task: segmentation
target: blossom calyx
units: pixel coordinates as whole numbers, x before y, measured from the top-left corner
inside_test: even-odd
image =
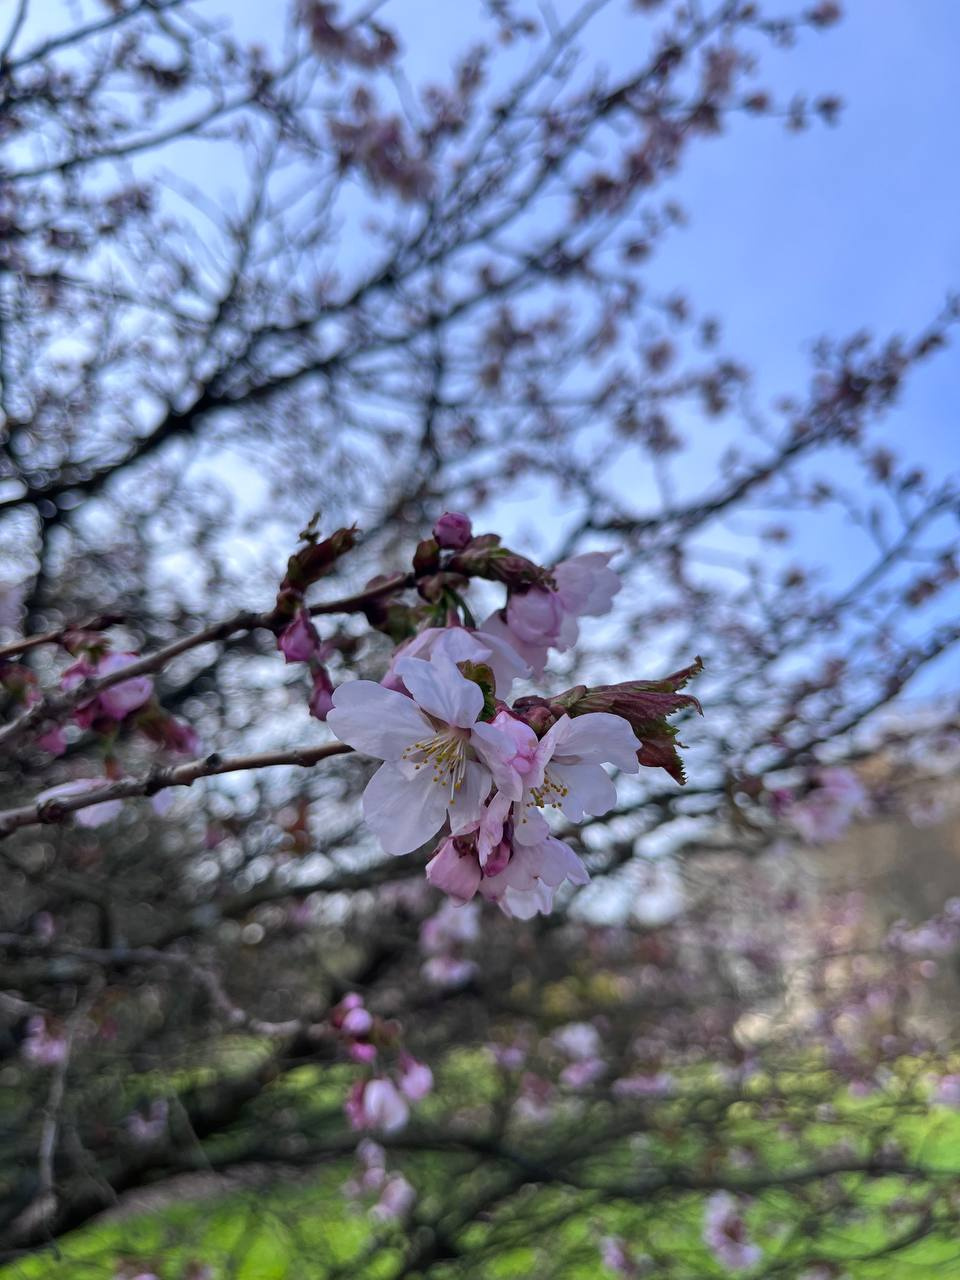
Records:
[[[440,568],[440,546],[435,538],[428,538],[420,541],[415,550],[412,563],[415,574],[419,577],[425,575],[434,573]]]
[[[592,711],[608,711],[627,720],[642,743],[637,758],[642,766],[665,769],[681,786],[687,781],[678,749],[683,744],[679,741],[677,728],[668,723],[667,717],[682,710],[692,709],[702,716],[703,712],[699,699],[679,691],[703,670],[703,662],[698,656],[692,664],[658,681],[631,681],[616,685],[601,686],[587,690],[567,712],[572,716]]]

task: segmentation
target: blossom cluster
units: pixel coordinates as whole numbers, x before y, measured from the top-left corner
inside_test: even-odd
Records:
[[[616,786],[604,766],[637,774],[647,746],[639,732],[673,742],[666,715],[695,701],[677,692],[695,668],[662,682],[574,689],[553,699],[530,697],[508,702],[515,681],[542,676],[551,650],[563,652],[577,642],[580,618],[607,613],[621,584],[607,553],[590,552],[545,569],[502,547],[494,534],[475,537],[465,514],[446,512],[419,548],[413,562],[425,610],[407,612],[407,629],[381,682],[357,679],[334,690],[326,720],[341,742],[381,763],[362,796],[364,817],[388,854],[406,855],[439,838],[425,869],[428,881],[461,905],[479,895],[516,919],[549,913],[562,884],[584,885],[590,877],[578,854],[550,828],[550,813],[574,823],[610,812],[617,800]],[[501,582],[507,587],[506,603],[477,625],[461,593],[474,576]],[[293,640],[307,635],[308,622],[300,612],[278,641],[288,657]]]
[[[401,1030],[397,1023],[379,1018],[368,1010],[359,994],[350,992],[331,1013],[330,1023],[350,1060],[373,1067],[373,1075],[354,1083],[343,1107],[353,1129],[391,1133],[401,1129],[409,1118],[410,1104],[420,1102],[433,1090],[433,1076],[429,1067],[404,1050],[400,1044]]]

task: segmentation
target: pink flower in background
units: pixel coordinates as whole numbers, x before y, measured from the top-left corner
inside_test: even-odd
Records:
[[[395,1174],[387,1178],[377,1202],[370,1211],[373,1218],[382,1222],[397,1220],[404,1217],[412,1210],[417,1198],[415,1189],[403,1175]]]
[[[401,1071],[399,1079],[400,1089],[408,1100],[412,1102],[419,1102],[433,1090],[433,1075],[429,1066],[416,1060],[406,1053],[401,1060]]]
[[[749,1241],[745,1222],[736,1199],[729,1193],[721,1191],[710,1196],[706,1203],[703,1240],[718,1262],[729,1270],[746,1270],[755,1266],[762,1258],[762,1249]]]
[[[447,511],[442,514],[434,526],[433,535],[440,548],[455,550],[462,550],[472,538],[472,521],[463,513]]]
[[[495,691],[499,696],[506,696],[517,679],[527,678],[531,673],[529,665],[503,637],[457,625],[453,626],[427,628],[400,646],[395,652],[381,684],[386,688],[407,692],[397,670],[398,661],[407,658],[431,659],[435,655],[442,655],[455,663],[472,662],[488,666],[494,675]]]
[[[328,721],[336,736],[362,754],[385,761],[363,792],[364,816],[388,853],[401,854],[414,850],[435,835],[449,815],[453,831],[463,830],[478,821],[492,782],[488,768],[479,762],[474,749],[476,722],[484,707],[484,694],[478,685],[465,679],[450,659],[439,655],[430,662],[409,658],[401,660],[396,668],[412,696],[408,697],[370,681],[353,681],[337,688]]]
[[[472,981],[479,971],[479,966],[475,961],[449,956],[435,956],[428,959],[423,965],[421,971],[426,981],[432,985],[441,989],[452,990],[465,986]]]
[[[664,1071],[653,1074],[639,1074],[618,1078],[611,1086],[611,1091],[614,1096],[620,1098],[661,1097],[670,1095],[674,1089],[673,1077]]]
[[[960,1074],[949,1074],[940,1077],[936,1080],[933,1091],[933,1101],[940,1105],[960,1110]]]
[[[369,1011],[359,1006],[346,1010],[341,1023],[341,1029],[347,1034],[354,1036],[366,1036],[373,1027],[373,1018]]]
[[[421,949],[426,955],[437,955],[461,944],[467,944],[477,941],[481,935],[478,913],[475,907],[457,907],[450,903],[444,903],[442,907],[421,925],[419,941]]]
[[[471,981],[478,971],[478,965],[474,960],[465,958],[460,954],[463,948],[479,939],[479,914],[476,904],[459,905],[447,900],[437,912],[423,923],[420,930],[420,949],[427,958],[421,971],[425,979],[434,986],[450,989],[461,987]]]
[[[812,844],[828,843],[839,839],[856,817],[866,816],[869,812],[869,796],[856,774],[845,768],[821,769],[816,776],[816,786],[802,799],[794,802],[787,807],[785,816],[804,840]]]
[[[67,750],[67,741],[64,729],[57,724],[47,729],[37,737],[37,745],[54,757],[59,757]]]
[[[588,1087],[603,1075],[606,1070],[606,1064],[601,1056],[602,1042],[598,1031],[591,1023],[581,1022],[568,1024],[554,1032],[550,1039],[554,1047],[571,1060],[560,1074],[560,1081],[569,1087],[577,1089]]]
[[[600,1243],[601,1258],[604,1266],[617,1275],[634,1279],[642,1274],[643,1269],[640,1262],[635,1259],[626,1241],[618,1237],[608,1236],[602,1239]],[[643,1259],[644,1265],[649,1264],[649,1259]]]
[[[165,748],[177,754],[197,756],[201,749],[200,738],[192,726],[176,717],[162,713],[150,725],[151,735]]]
[[[62,1063],[66,1059],[68,1044],[65,1034],[51,1033],[43,1016],[37,1015],[30,1018],[27,1024],[26,1035],[21,1045],[21,1054],[30,1063],[40,1066],[54,1066]]]
[[[101,803],[94,804],[75,810],[72,815],[75,822],[78,826],[86,828],[95,828],[116,818],[122,810],[122,802],[118,800],[107,800]],[[40,793],[36,798],[37,803],[93,792],[109,787],[109,780],[105,779],[83,778],[59,784]]]
[[[328,672],[324,665],[316,663],[312,671],[312,690],[308,705],[310,713],[313,717],[321,721],[325,721],[333,707],[333,694],[334,688]]]
[[[571,1088],[577,1090],[587,1088],[598,1080],[606,1071],[606,1064],[601,1058],[592,1058],[568,1064],[560,1073],[560,1082]]]
[[[166,1133],[168,1121],[168,1102],[164,1099],[155,1099],[145,1113],[138,1110],[127,1116],[125,1124],[128,1132],[133,1140],[141,1144],[148,1144],[158,1141]]]
[[[585,1022],[567,1024],[554,1032],[550,1039],[553,1045],[569,1058],[575,1061],[588,1059],[598,1056],[602,1047],[601,1037],[593,1024]]]
[[[356,993],[350,993],[331,1011],[330,1020],[331,1026],[343,1036],[348,1055],[354,1061],[368,1064],[376,1060],[378,1047],[368,1039],[375,1026],[375,1018],[364,1006],[363,997]]]
[[[348,1120],[354,1129],[365,1129],[389,1133],[397,1131],[405,1125],[409,1117],[409,1104],[392,1081],[385,1077],[376,1077],[368,1081],[355,1083],[344,1105]]]
[[[81,727],[88,728],[98,719],[120,721],[149,701],[153,693],[153,681],[149,675],[139,675],[112,685],[75,709],[74,718]],[[109,675],[140,661],[140,655],[128,652],[115,653],[111,652],[104,655],[92,665],[85,657],[66,670],[61,679],[62,688],[68,691],[79,686],[86,678],[98,678]]]
[[[530,665],[535,675],[542,676],[549,648],[564,652],[577,642],[579,631],[578,618],[584,616],[600,616],[610,611],[613,598],[622,586],[619,575],[609,568],[609,561],[614,553],[593,552],[580,555],[559,563],[552,572],[557,587],[555,591],[543,587],[533,586],[511,594],[505,610],[491,615],[480,629],[507,640]]]

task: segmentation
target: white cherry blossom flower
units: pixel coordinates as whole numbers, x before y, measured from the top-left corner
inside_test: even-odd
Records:
[[[560,562],[552,571],[557,590],[534,586],[512,593],[505,610],[495,612],[481,624],[481,629],[512,646],[530,665],[537,676],[543,673],[549,648],[564,652],[576,643],[579,633],[578,617],[600,616],[610,611],[613,598],[622,586],[619,575],[608,567],[614,552],[590,552]]]
[[[385,761],[363,792],[364,816],[388,853],[403,854],[419,847],[437,833],[449,815],[452,831],[463,831],[479,819],[493,781],[489,769],[476,757],[477,720],[483,710],[484,696],[479,686],[464,677],[450,658],[440,653],[429,662],[414,658],[403,658],[395,665],[410,697],[370,681],[357,681],[339,686],[333,696],[333,709],[326,720],[338,738],[359,752]],[[484,740],[496,742],[496,731]]]
[[[503,711],[489,724],[476,726],[476,747],[492,774],[499,791],[516,803],[519,816],[516,838],[522,842],[542,839],[544,825],[539,817],[530,812],[545,806],[559,808],[570,821],[581,821],[585,814],[603,815],[616,803],[616,787],[601,765],[606,761],[627,772],[638,772],[637,751],[641,745],[626,719],[601,711],[573,718],[562,715],[540,741],[529,726]]]
[[[413,657],[428,660],[437,655],[443,655],[456,663],[467,661],[489,666],[494,676],[496,694],[502,697],[507,695],[515,681],[531,676],[531,667],[502,636],[461,626],[427,628],[406,642],[397,650],[381,683],[388,688],[403,691],[403,682],[397,671],[398,662]]]

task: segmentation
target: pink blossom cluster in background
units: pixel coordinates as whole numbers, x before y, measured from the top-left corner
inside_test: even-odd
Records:
[[[814,772],[809,789],[797,796],[787,791],[774,792],[774,804],[777,811],[806,843],[815,844],[831,843],[841,838],[855,819],[868,816],[871,810],[869,794],[855,772],[847,767],[820,768]]]
[[[762,1251],[757,1245],[751,1242],[740,1202],[729,1193],[720,1191],[710,1196],[706,1202],[703,1232],[703,1240],[717,1261],[729,1271],[748,1270],[758,1264],[762,1257]]]
[[[409,1118],[410,1104],[422,1101],[433,1090],[433,1075],[430,1067],[415,1058],[401,1046],[401,1029],[397,1023],[377,1017],[366,1008],[362,996],[351,992],[331,1011],[330,1024],[351,1061],[372,1067],[372,1075],[354,1082],[343,1107],[353,1129],[391,1133],[403,1128]]]

